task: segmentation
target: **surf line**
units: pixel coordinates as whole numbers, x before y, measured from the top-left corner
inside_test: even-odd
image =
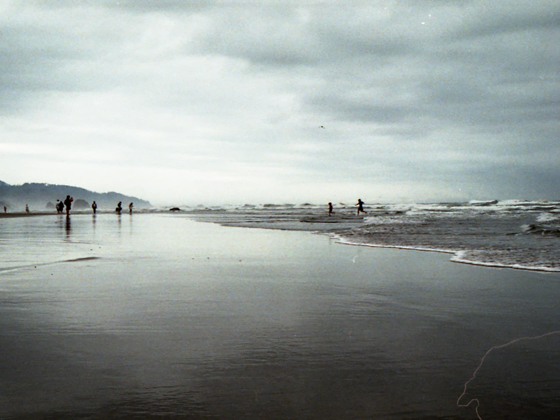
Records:
[[[18,266],[8,267],[4,268],[0,267],[0,274],[5,273],[21,270],[31,269],[39,267],[48,266],[59,264],[77,262],[88,261],[100,259],[100,257],[93,256],[89,257],[84,257],[72,259],[56,261],[39,263]]]
[[[524,340],[538,340],[551,335],[560,334],[560,331],[553,331],[537,336],[528,336],[517,338],[508,342],[504,344],[498,345],[492,347],[485,353],[480,362],[478,366],[473,373],[472,377],[464,384],[464,388],[463,392],[459,397],[457,401],[457,406],[461,408],[465,408],[469,407],[472,403],[476,403],[475,410],[477,416],[479,420],[483,420],[479,413],[478,409],[480,405],[479,399],[475,398],[471,399],[467,404],[460,404],[461,399],[465,396],[469,383],[475,379],[478,372],[481,368],[486,358],[493,350],[503,348]]]

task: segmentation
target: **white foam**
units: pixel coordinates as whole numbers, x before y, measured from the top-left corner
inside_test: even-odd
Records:
[[[560,215],[553,214],[549,213],[542,213],[536,218],[537,222],[542,223],[547,223],[560,221]]]
[[[466,253],[463,251],[461,251],[454,254],[456,255],[449,260],[452,262],[473,265],[496,268],[504,268],[524,270],[534,271],[551,272],[560,272],[560,268],[555,268],[544,266],[531,266],[514,263],[509,264],[496,262],[480,261],[473,259],[465,258]]]

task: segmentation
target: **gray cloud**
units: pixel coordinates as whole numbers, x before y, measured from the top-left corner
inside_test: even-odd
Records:
[[[33,181],[73,183],[46,171],[52,158],[76,168],[74,184],[101,190],[117,190],[120,185],[112,185],[115,161],[152,188],[127,192],[157,201],[161,182],[179,174],[200,181],[201,191],[184,197],[203,200],[203,190],[235,197],[236,182],[254,186],[254,197],[243,187],[244,201],[289,195],[291,186],[313,181],[313,195],[321,201],[336,183],[338,194],[371,187],[379,197],[390,200],[398,182],[400,197],[480,198],[468,194],[515,196],[546,198],[557,191],[559,97],[560,19],[555,6],[546,0],[491,3],[484,1],[350,1],[341,6],[340,2],[198,1],[92,1],[6,2],[0,9],[7,18],[2,23],[0,53],[0,146],[4,155],[18,157],[0,178],[11,183]],[[99,164],[108,175],[90,178],[80,168],[94,169]],[[15,168],[32,165],[34,179],[27,178]],[[88,160],[87,147],[95,143],[99,152]],[[125,189],[140,182],[120,181]]]

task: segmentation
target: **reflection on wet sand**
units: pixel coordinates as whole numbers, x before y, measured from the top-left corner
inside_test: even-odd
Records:
[[[534,330],[553,330],[557,318],[558,276],[460,266],[449,263],[445,255],[333,245],[331,238],[303,233],[230,228],[198,223],[177,216],[135,214],[133,223],[123,223],[114,214],[98,215],[94,220],[88,215],[72,215],[72,229],[57,226],[57,218],[25,219],[26,236],[17,233],[23,228],[14,218],[0,226],[0,238],[10,238],[10,246],[1,248],[7,260],[26,254],[25,269],[0,271],[0,386],[0,417],[13,419],[54,418],[163,418],[371,419],[476,419],[474,408],[457,407],[457,397],[486,350],[513,337],[530,336]],[[516,369],[518,380],[530,377],[521,390],[502,380],[512,371],[508,355],[496,353],[469,389],[482,403],[480,413],[483,418],[503,418],[509,404],[520,404],[537,419],[559,407],[557,370],[560,340],[548,340],[526,352],[515,353],[516,366],[530,366],[530,370]],[[541,394],[545,382],[551,392]],[[540,372],[536,379],[529,372]]]
[[[71,232],[71,217],[68,215],[67,214],[65,221],[65,229],[66,237],[69,241],[70,238]]]

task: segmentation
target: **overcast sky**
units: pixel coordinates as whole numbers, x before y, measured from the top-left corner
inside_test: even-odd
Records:
[[[116,191],[164,204],[355,202],[359,196],[367,202],[407,202],[483,199],[560,199],[560,2],[556,0],[411,0],[407,1],[295,0],[151,0],[0,0],[0,180],[13,184],[41,182],[79,186],[99,192]]]

